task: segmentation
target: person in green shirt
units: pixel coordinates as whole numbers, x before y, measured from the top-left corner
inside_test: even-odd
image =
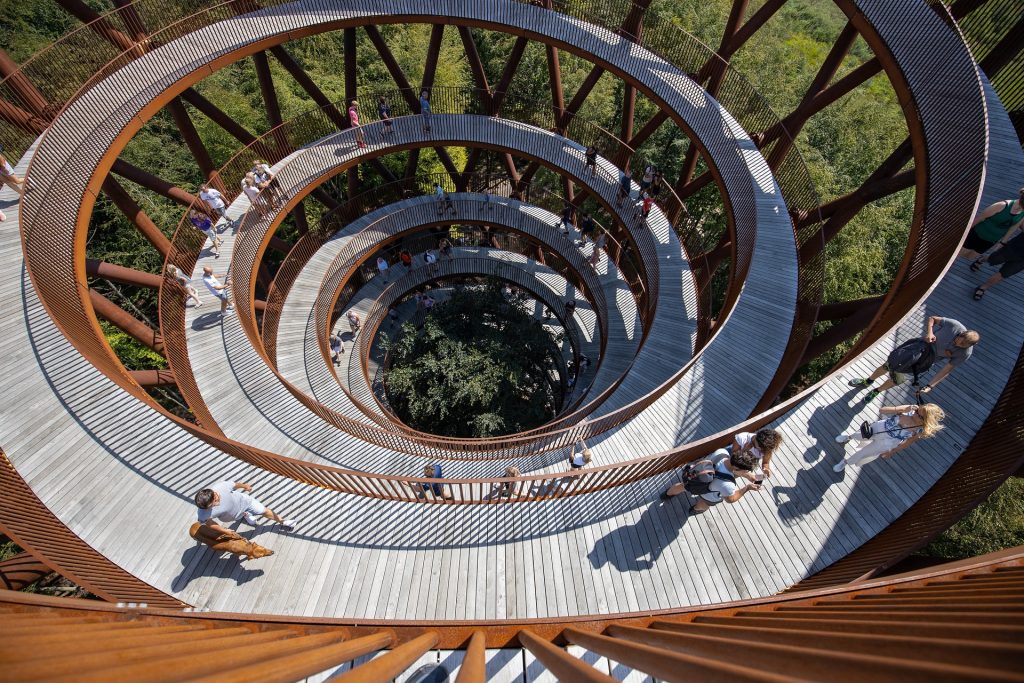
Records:
[[[997,244],[1004,246],[1017,230],[1024,228],[1024,188],[1020,188],[1018,199],[1012,199],[996,202],[978,214],[971,226],[971,231],[967,237],[959,254],[961,258],[976,260],[993,246]],[[976,272],[980,269],[981,263],[977,261],[970,268]]]

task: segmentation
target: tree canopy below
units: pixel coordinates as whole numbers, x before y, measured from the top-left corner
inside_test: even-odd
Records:
[[[456,287],[449,299],[436,305],[419,330],[411,321],[404,324],[394,341],[381,337],[391,353],[391,367],[384,376],[388,399],[397,416],[410,427],[433,434],[464,438],[500,436],[537,427],[553,417],[558,383],[551,379],[556,350],[554,337],[525,309],[527,295],[515,289],[509,296],[495,280],[482,285]]]

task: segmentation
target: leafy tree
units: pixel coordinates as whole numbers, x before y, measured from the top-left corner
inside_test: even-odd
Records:
[[[538,426],[552,417],[556,397],[549,374],[553,367],[555,349],[552,338],[524,308],[527,298],[523,292],[505,296],[498,281],[489,281],[485,284],[456,288],[448,300],[436,305],[419,330],[411,323],[405,323],[396,339],[383,338],[392,355],[393,363],[386,376],[388,400],[398,416],[411,427],[439,435],[459,437],[490,437],[517,432]]]

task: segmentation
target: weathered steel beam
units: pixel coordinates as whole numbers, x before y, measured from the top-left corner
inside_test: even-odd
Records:
[[[165,259],[170,249],[170,241],[121,185],[112,176],[108,176],[104,181],[102,188],[105,193],[135,226],[139,231]]]
[[[37,89],[4,50],[0,49],[0,75],[5,80],[5,84],[13,90],[21,100],[21,104],[29,110],[33,115],[46,119],[50,118],[46,114],[49,104],[44,95]]]
[[[90,29],[105,39],[117,48],[123,51],[134,50],[138,46],[134,40],[116,28],[108,19],[104,18],[97,12],[81,0],[56,0],[62,7],[84,24],[87,24]]]
[[[260,90],[263,100],[268,126],[273,129],[281,125],[283,121],[280,106],[268,60],[265,52],[257,52],[252,55],[254,65]]]
[[[197,197],[191,193],[179,187],[121,159],[116,159],[111,170],[126,179],[176,202],[184,206],[189,206],[198,201]]]
[[[161,334],[144,323],[138,320],[112,301],[94,289],[90,288],[89,293],[93,308],[97,315],[114,325],[143,345],[155,352],[164,355],[164,346]]]
[[[822,92],[834,77],[839,67],[854,43],[858,35],[856,28],[848,21],[840,33],[796,109],[788,116],[786,126],[778,125],[772,128],[778,131],[776,135],[780,138],[778,144],[772,149],[767,161],[771,169],[776,170],[791,148],[796,137],[806,122],[817,111],[813,108],[814,98]],[[765,145],[769,139],[761,139],[760,145]],[[785,129],[786,136],[782,134]]]
[[[143,387],[168,386],[177,384],[175,375],[171,369],[151,369],[149,370],[134,370],[129,372],[136,383]]]
[[[212,180],[217,177],[217,170],[208,151],[203,143],[180,98],[176,98],[167,103],[167,108],[170,112],[202,174],[208,180]]]
[[[158,275],[95,259],[86,259],[86,271],[87,275],[101,278],[122,284],[137,286],[154,289],[159,289],[163,282],[163,278]]]

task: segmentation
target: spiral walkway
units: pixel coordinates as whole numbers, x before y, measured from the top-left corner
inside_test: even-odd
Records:
[[[20,202],[9,188],[0,189],[0,206],[21,229],[0,231],[0,263],[9,276],[1,285],[0,370],[6,395],[0,410],[6,498],[24,501],[22,515],[0,509],[0,526],[48,562],[107,597],[248,614],[334,618],[380,624],[501,623],[633,615],[773,596],[790,588],[829,586],[868,575],[932,533],[1016,459],[1013,410],[1022,358],[1024,293],[1006,284],[975,303],[969,294],[981,280],[954,256],[976,208],[1013,195],[1023,183],[1024,154],[1006,112],[958,36],[923,4],[862,0],[840,1],[903,94],[917,172],[917,203],[902,268],[850,356],[821,382],[769,408],[779,370],[803,354],[808,238],[762,151],[729,112],[682,69],[627,36],[577,17],[514,0],[442,0],[429,5],[413,0],[299,0],[180,27],[101,73],[59,113],[16,166],[35,186]],[[435,112],[429,135],[416,115],[397,116],[387,144],[374,123],[363,126],[370,147],[357,149],[352,131],[334,131],[283,153],[275,165],[286,211],[336,174],[393,151],[455,145],[514,153],[570,176],[612,216],[644,262],[643,299],[609,258],[595,272],[548,212],[526,201],[498,198],[494,216],[479,221],[536,239],[568,265],[560,272],[505,249],[459,249],[439,273],[502,273],[558,310],[560,297],[581,300],[571,326],[598,357],[592,388],[552,426],[497,443],[453,443],[388,423],[373,402],[361,365],[342,368],[336,382],[322,346],[336,295],[377,243],[438,223],[432,196],[401,200],[350,222],[315,253],[287,289],[271,354],[263,346],[255,315],[255,274],[283,213],[260,216],[243,196],[235,200],[219,259],[176,238],[169,258],[198,275],[206,265],[231,272],[238,315],[219,317],[209,296],[203,309],[173,309],[180,291],[165,282],[160,320],[173,370],[200,424],[192,424],[163,412],[113,356],[97,326],[85,275],[83,241],[99,187],[121,149],[162,104],[214,69],[294,37],[370,23],[440,21],[458,25],[510,31],[585,57],[639,89],[694,138],[726,203],[733,262],[725,307],[708,338],[700,340],[699,283],[671,212],[658,209],[643,221],[631,201],[619,209],[615,200],[620,160],[602,155],[595,178],[583,172],[583,143],[531,123],[464,112]],[[948,411],[947,429],[896,458],[856,471],[832,472],[841,450],[832,437],[876,415],[845,382],[870,373],[903,340],[920,335],[930,314],[956,318],[983,334],[974,356],[929,396]],[[692,517],[681,500],[658,501],[679,465],[764,424],[785,435],[766,490]],[[300,523],[287,535],[268,525],[239,531],[276,551],[256,564],[218,555],[187,538],[195,490],[223,478],[253,483],[262,502]],[[388,287],[372,279],[349,302],[368,319],[431,274],[415,271]],[[453,501],[416,494],[416,472],[427,462],[441,462]],[[595,466],[567,472],[565,448],[584,434],[595,453]],[[454,193],[459,216],[480,214],[481,194]],[[512,483],[499,477],[514,462],[525,475]],[[883,398],[889,405],[912,399],[895,389]],[[943,54],[944,79],[935,79],[934,52]]]

